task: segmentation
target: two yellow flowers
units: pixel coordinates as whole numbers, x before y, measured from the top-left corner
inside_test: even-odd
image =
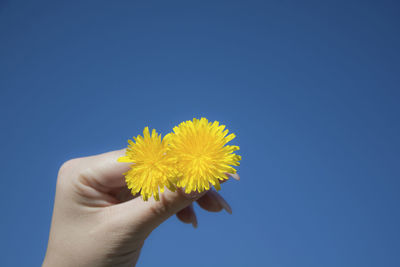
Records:
[[[159,200],[159,192],[164,192],[165,187],[174,192],[177,187],[184,188],[186,194],[195,191],[201,192],[210,189],[210,183],[218,190],[220,189],[220,182],[227,179],[227,173],[236,173],[234,166],[239,166],[241,157],[232,152],[239,150],[239,146],[225,145],[235,137],[234,133],[230,135],[224,125],[220,125],[218,121],[210,122],[205,118],[197,119],[190,121],[186,121],[173,128],[173,132],[168,134],[163,139],[153,128],[151,135],[148,126],[144,130],[142,136],[133,137],[134,141],[130,140],[125,156],[119,158],[118,162],[128,162],[132,163],[130,170],[124,173],[127,185],[133,195],[140,193],[145,201],[153,195],[155,200]]]

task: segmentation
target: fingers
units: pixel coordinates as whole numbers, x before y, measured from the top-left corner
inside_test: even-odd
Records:
[[[186,194],[182,189],[177,189],[175,193],[165,189],[164,194],[160,194],[160,201],[156,201],[152,198],[147,201],[144,201],[140,198],[136,198],[123,203],[118,204],[111,207],[112,212],[119,224],[123,224],[122,227],[129,227],[132,229],[136,229],[137,232],[144,235],[144,239],[155,228],[171,216],[177,213],[190,205],[194,201],[198,199],[207,192]],[[188,221],[188,215],[193,216],[190,210],[183,211],[186,221]],[[194,222],[194,217],[190,217],[192,224],[197,225],[197,220]]]
[[[232,214],[232,210],[230,206],[222,196],[218,193],[216,191],[210,190],[203,196],[196,201],[199,205],[199,206],[208,211],[213,212],[218,212],[222,210],[223,209],[229,213],[230,214]]]
[[[101,154],[85,158],[82,159],[82,165],[85,166],[83,170],[84,175],[100,187],[107,189],[117,188],[125,186],[125,181],[123,173],[129,170],[131,164],[117,162],[118,158],[124,155],[126,149],[122,149]]]
[[[197,228],[198,222],[197,224],[197,219],[196,214],[193,207],[193,204],[190,204],[190,205],[186,207],[177,213],[176,215],[178,219],[185,223],[191,223],[194,228]]]
[[[134,195],[132,195],[131,191],[128,187],[124,186],[125,187],[117,188],[116,188],[111,191],[110,192],[111,195],[115,196],[115,197],[118,201],[118,203],[125,202],[130,200],[133,199],[138,196],[138,194]]]
[[[197,220],[192,203],[198,200],[199,206],[206,210],[214,212],[225,210],[231,214],[232,210],[228,203],[215,191],[211,191],[199,193],[195,192],[190,194],[185,194],[183,190],[178,188],[175,193],[166,189],[164,193],[160,195],[160,202],[153,199],[144,202],[141,198],[133,198],[127,195],[128,190],[123,191],[115,197],[119,200],[124,202],[109,207],[111,214],[117,225],[131,229],[147,236],[155,228],[172,215],[176,214],[180,220],[186,223],[192,223],[193,227],[197,227]],[[123,173],[129,170],[131,164],[117,162],[117,159],[125,154],[125,149],[123,149],[85,158],[87,168],[86,172],[86,176],[105,187],[110,189],[109,193],[117,190],[126,186]],[[226,174],[236,180],[240,179],[237,174]]]
[[[118,219],[119,223],[125,224],[123,227],[130,227],[145,235],[143,238],[146,238],[148,234],[160,224],[171,216],[176,214],[180,220],[186,223],[192,223],[193,227],[197,227],[197,219],[191,204],[195,201],[204,209],[208,211],[217,212],[223,209],[230,214],[233,212],[230,206],[223,197],[219,195],[216,191],[212,190],[200,193],[196,192],[192,192],[191,194],[185,194],[183,189],[179,188],[174,192],[167,190],[162,194],[160,194],[160,201],[156,201],[152,198],[147,201],[143,201],[140,197],[128,201],[111,207],[114,211],[113,213]],[[227,174],[227,175],[238,178],[238,176]]]
[[[218,212],[224,209],[226,211],[230,214],[232,214],[232,210],[230,206],[222,196],[218,193],[212,190],[211,190],[197,200],[198,205],[205,210],[212,212]],[[198,224],[197,218],[192,204],[187,207],[183,209],[176,214],[177,218],[184,223],[191,223],[194,228],[197,228]]]

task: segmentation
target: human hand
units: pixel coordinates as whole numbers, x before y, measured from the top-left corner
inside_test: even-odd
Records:
[[[125,149],[89,157],[74,159],[66,162],[60,169],[57,181],[56,194],[47,252],[43,263],[43,267],[54,266],[60,267],[67,266],[122,266],[134,266],[138,259],[142,247],[146,238],[155,228],[172,215],[176,214],[179,220],[197,227],[197,221],[192,202],[197,201],[200,207],[208,211],[217,212],[224,209],[231,214],[231,209],[228,203],[216,192],[212,190],[202,193],[186,194],[179,188],[175,193],[167,190],[160,196],[160,201],[149,200],[145,202],[139,197],[132,196],[125,184],[123,173],[129,169],[130,164],[118,163],[117,158],[125,154]],[[238,181],[239,175],[229,175]]]

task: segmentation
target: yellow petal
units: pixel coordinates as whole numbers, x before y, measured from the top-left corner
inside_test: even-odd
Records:
[[[130,160],[130,158],[126,156],[123,156],[117,159],[118,162],[127,162],[132,163],[133,162],[131,158]]]

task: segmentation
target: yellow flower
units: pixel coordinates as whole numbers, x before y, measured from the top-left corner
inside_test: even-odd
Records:
[[[239,150],[239,146],[225,145],[230,141],[236,137],[233,133],[228,135],[228,130],[224,130],[226,125],[219,125],[219,121],[210,122],[205,118],[198,119],[194,118],[193,121],[182,122],[179,126],[173,128],[174,133],[168,134],[165,138],[168,140],[170,149],[167,154],[177,162],[177,168],[180,173],[176,185],[185,189],[185,193],[189,193],[195,191],[201,192],[210,188],[210,182],[218,191],[221,187],[219,182],[227,179],[226,173],[236,173],[236,169],[231,166],[239,166],[240,156],[233,153],[234,151]]]
[[[145,127],[143,133],[143,137],[139,135],[133,138],[135,142],[128,140],[129,144],[125,156],[118,158],[118,162],[129,162],[133,163],[130,170],[124,174],[128,188],[131,189],[132,194],[134,195],[140,192],[144,201],[153,195],[155,200],[159,200],[159,191],[164,193],[164,186],[175,192],[174,179],[177,175],[175,168],[174,160],[166,155],[168,147],[166,140],[162,140],[160,135],[153,128],[151,136],[148,127]]]

